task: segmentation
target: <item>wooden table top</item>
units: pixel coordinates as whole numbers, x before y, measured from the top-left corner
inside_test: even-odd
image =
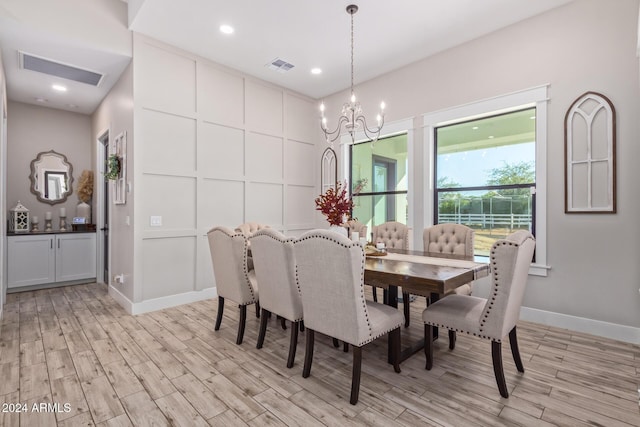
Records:
[[[367,257],[365,265],[365,283],[374,284],[383,288],[387,285],[396,286],[401,286],[405,292],[409,292],[414,294],[428,296],[432,293],[443,295],[449,290],[470,282],[477,278],[488,275],[488,263],[485,268],[479,263],[482,267],[476,272],[469,268],[435,265],[407,260],[390,259],[384,256],[377,257]],[[389,249],[390,253],[461,260],[474,261],[473,256],[469,257],[429,252]]]

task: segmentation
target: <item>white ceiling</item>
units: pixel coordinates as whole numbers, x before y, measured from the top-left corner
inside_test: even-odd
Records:
[[[245,73],[315,98],[320,98],[348,88],[350,83],[350,18],[345,9],[353,1],[249,0],[192,0],[179,2],[174,0],[129,0],[129,11],[136,10],[135,16],[129,16],[130,29],[181,48]],[[355,84],[363,82],[434,54],[572,1],[567,0],[368,0],[359,3],[360,9],[354,16],[355,34]],[[12,16],[2,16],[2,4],[9,0],[0,0],[0,39],[10,99],[33,103],[46,89],[45,75],[18,69],[16,49],[105,73],[111,78],[117,78],[128,63],[126,55],[81,45],[78,41],[46,32],[24,22],[12,22]],[[77,93],[66,93],[65,103],[79,105],[73,110],[91,114],[107,92],[87,87]],[[290,71],[282,74],[264,66],[278,57],[296,66]],[[217,30],[222,23],[234,26],[236,32],[228,37]],[[322,75],[312,75],[309,71],[314,67],[322,68]],[[110,2],[126,7],[122,2],[114,0],[93,0],[101,3]],[[50,107],[68,109],[65,105],[49,101]],[[68,3],[82,0],[64,0]]]

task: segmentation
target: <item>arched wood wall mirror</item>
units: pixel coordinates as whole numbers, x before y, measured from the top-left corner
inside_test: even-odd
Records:
[[[615,108],[609,99],[604,95],[594,92],[587,92],[574,101],[568,110],[565,117],[565,213],[616,213],[616,125]]]
[[[327,189],[331,187],[335,187],[337,180],[337,157],[335,152],[332,148],[328,148],[322,153],[321,168],[321,193],[324,193]]]

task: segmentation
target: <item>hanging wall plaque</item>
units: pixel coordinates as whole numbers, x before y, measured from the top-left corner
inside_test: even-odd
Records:
[[[614,106],[606,96],[595,92],[587,92],[574,101],[568,110],[565,117],[565,213],[616,213],[616,122]]]

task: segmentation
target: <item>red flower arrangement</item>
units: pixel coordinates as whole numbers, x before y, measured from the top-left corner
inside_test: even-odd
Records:
[[[347,190],[343,188],[341,183],[337,181],[335,189],[332,187],[315,199],[316,210],[318,210],[327,217],[327,221],[332,225],[342,225],[346,216],[349,217],[353,206],[353,201],[348,197]]]

